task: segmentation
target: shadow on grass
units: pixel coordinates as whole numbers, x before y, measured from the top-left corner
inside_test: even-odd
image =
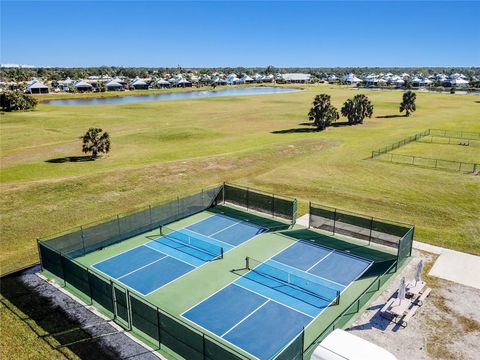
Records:
[[[280,130],[273,131],[270,133],[274,134],[278,134],[297,133],[312,133],[324,131],[324,130],[319,129],[316,127],[311,123],[301,123],[298,125],[307,126],[311,126],[307,128],[306,127],[302,128],[295,128]],[[330,125],[332,127],[338,127],[351,125],[347,122],[336,122]]]
[[[395,118],[406,117],[406,115],[386,115],[382,116],[377,116],[375,117],[381,119],[385,118],[386,119],[391,118]]]
[[[94,161],[95,159],[90,156],[69,156],[71,157],[56,158],[47,160],[44,162],[51,163],[57,163],[76,162],[81,162]]]

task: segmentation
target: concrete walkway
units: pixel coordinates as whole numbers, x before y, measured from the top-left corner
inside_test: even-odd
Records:
[[[429,273],[429,275],[447,280],[464,285],[480,289],[480,256],[477,256],[448,249],[420,242],[414,240],[413,245],[415,249],[439,255],[439,256]],[[303,226],[308,227],[309,215],[307,214],[297,219],[297,224]]]

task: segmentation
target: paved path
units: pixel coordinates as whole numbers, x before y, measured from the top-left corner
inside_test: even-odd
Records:
[[[480,289],[480,256],[477,256],[448,249],[420,242],[414,240],[413,245],[415,249],[439,255],[439,256],[429,273],[429,275],[447,280],[464,285]],[[297,224],[299,225],[308,227],[308,223],[309,215],[307,214],[297,219]]]

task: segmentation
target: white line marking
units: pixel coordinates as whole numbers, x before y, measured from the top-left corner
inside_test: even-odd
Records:
[[[313,319],[314,317],[290,306],[271,298],[264,295],[237,283],[233,283],[233,285],[240,287],[244,289],[260,296],[271,301],[276,303],[280,305],[291,309],[295,311]],[[312,307],[316,307],[315,306],[307,304]],[[288,296],[290,295],[286,294],[284,295]]]
[[[312,266],[305,270],[306,273],[307,271],[307,273],[313,268],[326,258],[335,252],[335,250],[332,250],[332,251],[328,253],[328,254],[324,256],[314,264]]]
[[[241,223],[241,221],[238,221],[233,224],[226,227],[214,233],[208,236],[213,238],[213,236],[226,230],[232,227]]]
[[[172,255],[168,254],[166,255],[174,259],[182,262],[189,265],[194,267],[198,267],[197,265],[189,263],[189,262],[182,260]],[[162,252],[160,251],[155,249],[147,244],[145,246],[152,249],[153,250],[157,250],[155,251]],[[174,248],[173,247],[171,248],[177,251],[182,252],[179,250],[177,250]],[[186,253],[184,253],[192,257],[195,257],[191,255],[190,255]],[[204,261],[200,259],[198,259],[201,261]],[[167,246],[168,248],[168,245],[164,245]],[[200,264],[199,266],[201,266]]]
[[[215,337],[220,338],[218,334],[214,333],[208,329],[200,325],[186,317],[184,317],[181,313],[180,317],[193,324],[195,328],[196,327],[202,330],[206,333],[211,334],[211,335],[214,339]],[[259,358],[250,353],[244,349],[236,345],[225,339],[221,339],[227,343],[231,346],[250,356],[254,359],[260,360]]]
[[[261,308],[267,304],[270,300],[266,300],[259,306],[238,322],[232,327],[220,336],[222,338],[250,317]]]
[[[144,268],[161,260],[168,256],[166,255],[156,260],[138,268],[119,277],[116,279],[118,280],[135,272]]]

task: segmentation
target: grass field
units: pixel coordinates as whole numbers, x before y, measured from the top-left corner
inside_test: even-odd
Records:
[[[397,114],[401,92],[366,92],[375,106],[374,117],[357,127],[337,126],[320,133],[310,131],[310,127],[302,125],[314,95],[323,92],[331,94],[333,102],[337,107],[359,91],[335,86],[318,85],[308,87],[300,93],[117,105],[82,107],[66,107],[41,105],[33,112],[1,114],[1,187],[2,237],[1,270],[7,272],[37,260],[35,237],[63,230],[78,225],[168,199],[187,190],[197,189],[226,180],[299,197],[301,210],[305,212],[307,199],[349,210],[416,224],[418,240],[480,254],[479,202],[472,201],[480,190],[479,178],[471,175],[443,172],[367,160],[372,150],[428,128],[436,128],[479,132],[480,105],[476,96],[421,93],[417,95],[417,112],[411,117],[382,118]],[[90,126],[98,126],[110,132],[113,144],[111,153],[105,158],[94,162],[59,162],[64,157],[81,155],[80,135]]]

